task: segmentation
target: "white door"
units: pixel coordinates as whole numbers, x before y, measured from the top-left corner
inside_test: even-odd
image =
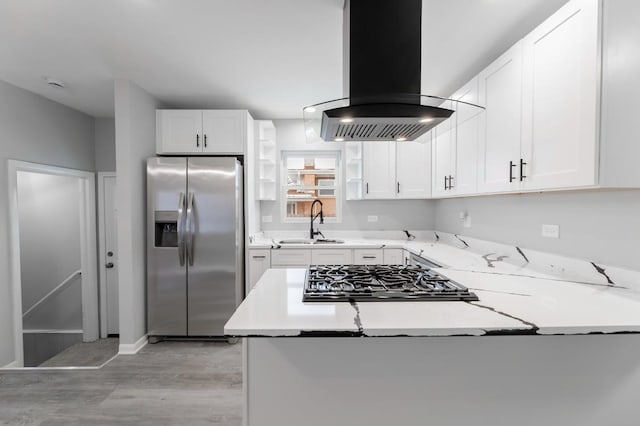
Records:
[[[239,154],[244,154],[244,147],[246,128],[246,111],[238,110],[205,110],[203,113],[203,134],[204,152],[210,153]]]
[[[596,184],[595,168],[597,141],[598,40],[598,12],[599,2],[592,0],[572,0],[528,35],[523,42],[523,128],[522,132],[524,168],[524,189],[537,189],[588,186]]]
[[[396,146],[396,173],[397,185],[396,183],[397,198],[412,199],[422,199],[429,198],[431,193],[431,133],[429,132],[414,141],[398,142]]]
[[[396,155],[396,142],[363,142],[363,170],[364,198],[369,199],[391,199],[396,197],[396,177],[395,173]]]
[[[448,124],[443,127],[443,125],[437,126],[434,130],[435,137],[432,142],[432,197],[445,197],[452,194],[450,187],[450,178],[454,177],[453,185],[455,186],[455,173],[452,167],[452,163],[455,152],[455,127]]]
[[[119,334],[118,283],[118,271],[117,244],[116,237],[117,233],[115,193],[116,189],[116,180],[115,176],[103,177],[104,187],[104,248],[103,246],[105,263],[102,266],[105,272],[106,310],[107,335]]]
[[[479,103],[486,108],[480,119],[480,134],[478,174],[478,192],[499,192],[517,190],[520,186],[517,173],[518,164],[520,160],[521,134],[522,67],[522,40],[511,48],[479,74]]]
[[[157,142],[156,147],[159,154],[166,153],[185,154],[202,152],[203,147],[202,132],[202,111],[198,110],[157,110],[156,114]]]

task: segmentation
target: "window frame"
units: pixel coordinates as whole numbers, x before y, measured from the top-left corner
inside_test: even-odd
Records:
[[[322,158],[335,158],[335,166],[334,183],[332,187],[324,186],[313,186],[295,185],[294,188],[302,190],[317,190],[319,196],[321,191],[326,191],[330,189],[335,191],[336,209],[336,217],[324,217],[324,223],[342,223],[342,164],[341,151],[337,150],[326,151],[306,150],[283,150],[281,153],[281,163],[280,172],[281,176],[279,189],[280,199],[281,223],[309,223],[309,217],[289,217],[288,212],[289,208],[288,203],[289,199],[287,193],[292,187],[287,184],[288,180],[289,170],[287,165],[289,157]]]

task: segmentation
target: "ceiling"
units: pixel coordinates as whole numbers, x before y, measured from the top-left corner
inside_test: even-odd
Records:
[[[132,79],[168,107],[217,108],[247,108],[257,118],[302,118],[302,106],[342,97],[342,0],[0,0],[0,79],[97,117],[113,117],[113,78]],[[423,71],[425,84],[423,94],[447,96],[568,0],[423,0],[423,51],[428,52],[428,66]],[[45,75],[66,81],[66,89],[50,88],[44,80]]]

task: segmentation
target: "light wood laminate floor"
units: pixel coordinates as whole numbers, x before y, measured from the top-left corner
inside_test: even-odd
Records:
[[[154,345],[147,345],[136,355],[121,355],[100,370],[0,372],[0,425],[63,425],[67,426],[84,425],[94,426],[101,425],[240,425],[242,409],[242,343],[235,344],[204,342],[162,342]]]

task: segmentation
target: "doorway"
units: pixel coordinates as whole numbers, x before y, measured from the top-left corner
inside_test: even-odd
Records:
[[[92,342],[99,338],[96,260],[95,181],[93,173],[33,163],[9,160],[9,195],[12,287],[13,291],[15,364],[19,366],[37,366],[66,348],[80,342]]]

